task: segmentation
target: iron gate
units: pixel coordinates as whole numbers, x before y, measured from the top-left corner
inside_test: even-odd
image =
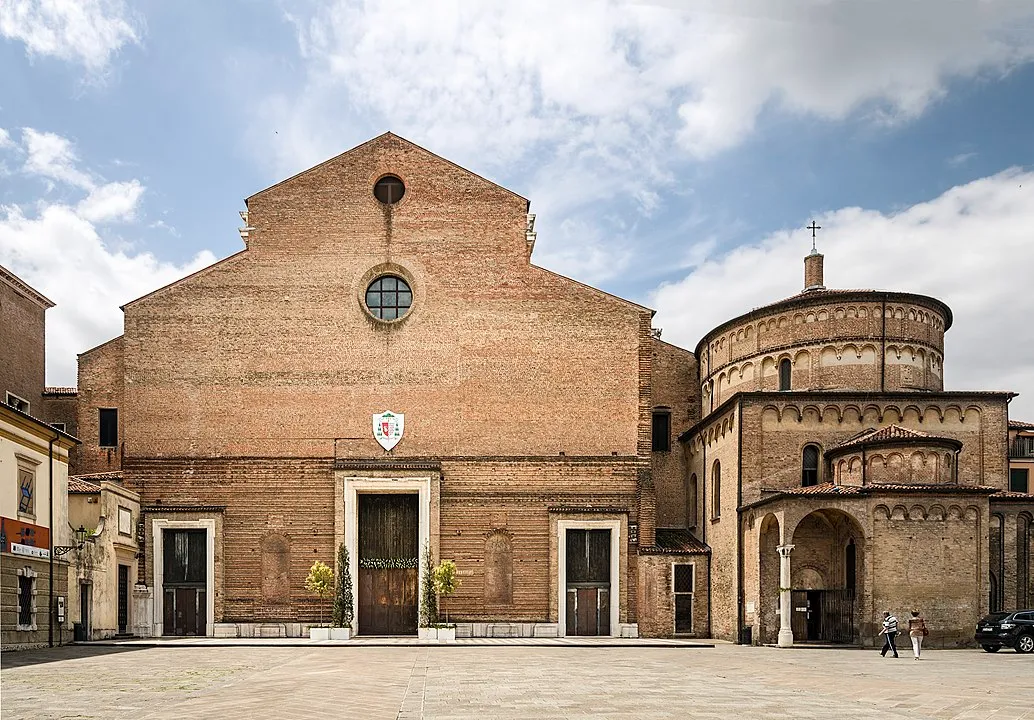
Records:
[[[796,641],[839,643],[851,643],[855,640],[854,617],[854,591],[850,589],[838,589],[836,590],[792,590],[791,595],[791,607],[792,629]]]

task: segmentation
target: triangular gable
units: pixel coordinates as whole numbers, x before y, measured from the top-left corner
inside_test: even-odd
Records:
[[[246,206],[250,200],[271,190],[293,181],[330,164],[337,162],[345,157],[362,149],[385,143],[390,140],[397,140],[439,161],[447,164],[461,171],[509,194],[523,201],[530,207],[530,200],[474,172],[438,155],[415,143],[400,136],[388,131],[327,160],[300,172],[284,180],[278,182],[257,192],[245,199]]]

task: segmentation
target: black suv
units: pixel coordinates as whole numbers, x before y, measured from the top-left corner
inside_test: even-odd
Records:
[[[996,652],[1003,646],[1013,647],[1018,653],[1029,653],[1034,652],[1034,610],[1027,609],[1008,612],[992,613],[986,616],[977,624],[975,638],[976,642],[987,652]]]

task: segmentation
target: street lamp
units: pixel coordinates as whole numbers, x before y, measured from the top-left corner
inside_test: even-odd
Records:
[[[54,555],[59,556],[63,555],[73,550],[81,550],[87,541],[94,542],[95,538],[91,535],[90,531],[86,530],[82,524],[78,529],[74,531],[75,544],[70,546],[54,546]]]

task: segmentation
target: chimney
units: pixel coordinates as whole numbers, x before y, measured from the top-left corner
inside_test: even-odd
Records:
[[[810,254],[805,257],[805,292],[825,289],[823,282],[823,266],[824,256],[813,249]]]

